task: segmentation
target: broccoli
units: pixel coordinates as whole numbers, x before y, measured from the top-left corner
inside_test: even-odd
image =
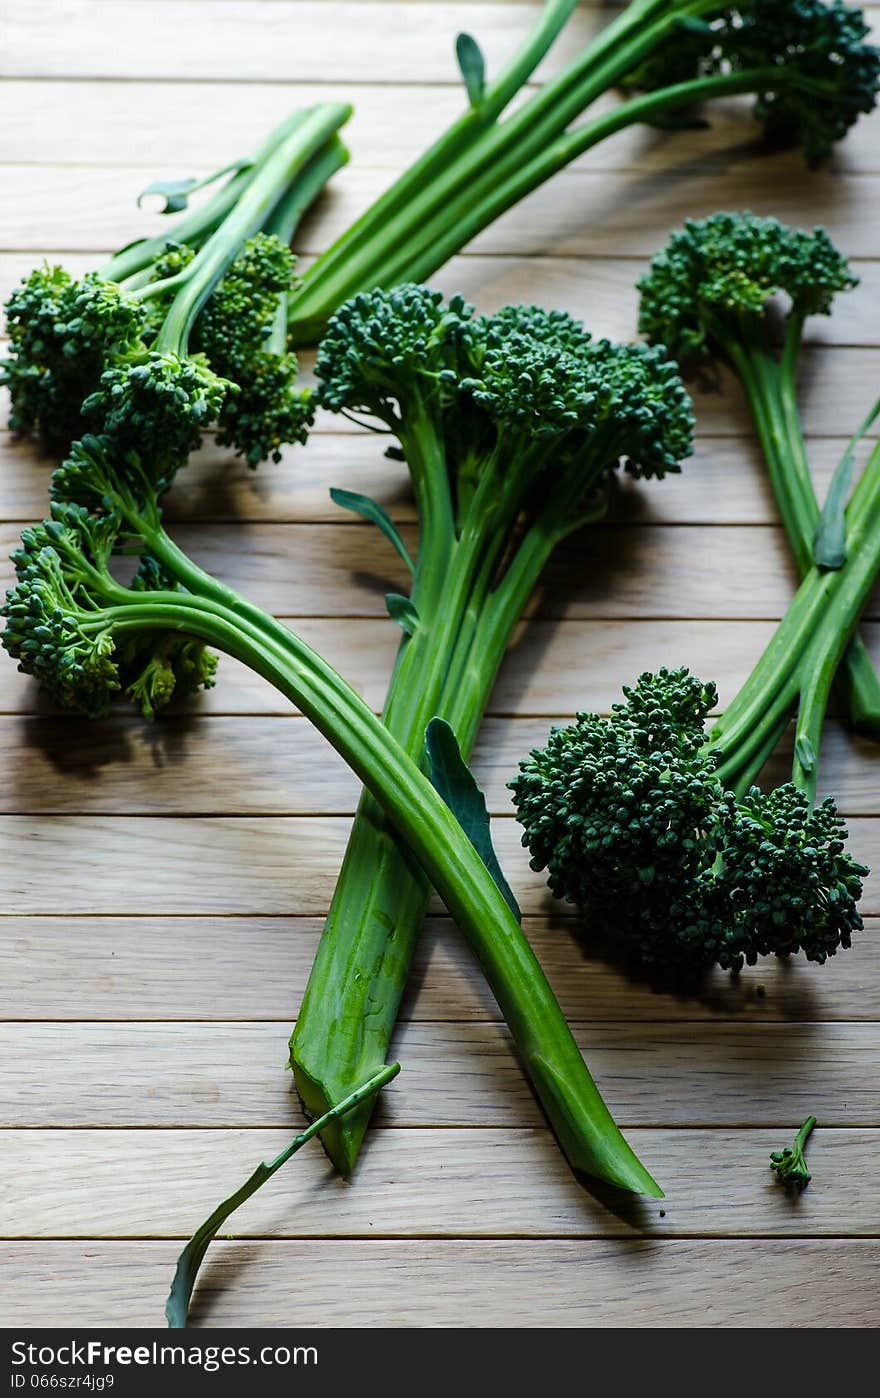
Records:
[[[403,639],[385,704],[384,723],[414,760],[426,766],[425,727],[435,715],[451,724],[465,759],[470,751],[500,663],[513,631],[556,544],[604,511],[609,480],[620,463],[633,477],[658,478],[676,470],[692,448],[691,404],[676,370],[658,349],[596,341],[566,313],[514,305],[483,317],[457,297],[449,300],[422,286],[406,286],[360,294],[344,305],[332,320],[316,359],[320,401],[334,412],[351,414],[393,433],[412,480],[419,520],[419,545],[408,603],[411,633]],[[426,910],[429,889],[371,795],[364,795],[291,1044],[291,1061],[298,1089],[310,1114],[318,1115],[385,1059],[416,938]],[[339,1169],[351,1171],[368,1123],[370,1104],[324,1132],[324,1144]],[[398,548],[401,540],[373,502],[336,496],[379,522]]]
[[[839,570],[811,569],[749,678],[707,735],[704,724],[717,699],[715,689],[680,667],[642,675],[607,718],[583,712],[572,725],[551,731],[546,745],[524,760],[510,788],[534,869],[547,871],[551,892],[583,909],[591,928],[650,966],[695,979],[713,964],[734,971],[764,955],[798,953],[820,964],[850,943],[862,923],[857,906],[866,869],[846,851],[846,828],[831,797],[816,804],[818,755],[829,692],[850,635],[880,569],[880,542],[874,524],[880,504],[880,449],[876,447],[846,510],[847,558]],[[791,781],[764,793],[754,783],[793,715],[795,726]]]
[[[834,0],[748,0],[727,7],[714,0],[634,0],[539,90],[504,114],[567,22],[577,0],[547,0],[530,35],[493,82],[486,82],[476,44],[467,36],[459,36],[459,58],[469,98],[469,109],[320,257],[291,296],[291,327],[294,344],[313,344],[341,303],[359,290],[423,280],[509,208],[581,154],[622,129],[640,123],[676,126],[690,107],[730,94],[754,94],[754,116],[772,139],[799,143],[809,165],[822,160],[860,117],[874,108],[880,76],[880,52],[865,41],[869,30],[861,11]],[[604,115],[575,124],[601,96],[622,85],[633,95]]]
[[[770,1167],[786,1188],[794,1188],[801,1192],[809,1184],[812,1177],[807,1167],[804,1154],[807,1141],[816,1124],[816,1117],[811,1115],[805,1121],[799,1130],[791,1147],[786,1146],[781,1150],[772,1152],[770,1156]]]
[[[51,516],[25,532],[14,560],[18,583],[7,593],[3,646],[58,702],[99,718],[118,694],[125,691],[149,715],[167,703],[174,691],[213,682],[213,665],[204,647],[232,655],[278,688],[332,742],[393,821],[472,944],[519,1047],[524,1064],[573,1167],[629,1190],[657,1195],[659,1189],[620,1135],[588,1072],[552,992],[505,896],[450,808],[389,731],[337,673],[283,625],[203,571],[178,548],[163,527],[154,467],[135,452],[122,453],[111,438],[87,437],[76,443],[53,479]],[[114,574],[116,553],[142,556],[134,581],[126,586]]]
[[[792,230],[774,219],[724,212],[687,224],[673,235],[638,285],[641,294],[639,326],[651,342],[664,345],[684,366],[699,370],[721,358],[736,374],[749,404],[787,536],[802,576],[816,562],[825,567],[839,567],[845,557],[843,509],[856,445],[880,409],[876,406],[845,452],[821,516],[808,465],[797,404],[796,377],[805,321],[811,315],[829,315],[835,294],[858,284],[846,260],[820,227],[810,232]],[[880,685],[862,640],[855,638],[848,650],[843,671],[853,725],[868,732],[880,733]],[[769,306],[780,293],[787,299],[784,341],[777,351],[777,331]]]
[[[115,440],[123,455],[135,446],[167,483],[199,443],[203,429],[218,422],[220,441],[235,447],[253,465],[270,454],[277,459],[282,442],[304,440],[313,412],[310,393],[295,387],[296,359],[287,348],[287,297],[294,284],[294,260],[288,246],[297,218],[346,156],[335,130],[348,118],[350,108],[330,103],[291,116],[209,201],[179,223],[169,236],[143,240],[118,254],[103,268],[75,281],[61,266],[36,268],[11,295],[6,308],[11,347],[0,377],[11,394],[11,426],[16,433],[37,431],[50,449],[63,451],[86,430]]]

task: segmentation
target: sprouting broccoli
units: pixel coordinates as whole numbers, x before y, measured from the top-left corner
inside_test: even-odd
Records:
[[[480,50],[467,35],[459,39],[459,55],[470,107],[315,263],[291,298],[291,330],[295,344],[314,343],[341,302],[360,290],[425,279],[506,210],[584,152],[624,128],[642,123],[675,125],[687,109],[726,95],[753,94],[755,117],[774,140],[784,138],[800,145],[809,164],[822,160],[862,114],[873,110],[880,78],[880,51],[866,42],[868,27],[861,12],[836,0],[747,0],[726,7],[715,0],[634,0],[538,90],[507,111],[569,19],[578,0],[546,0],[532,31],[505,67],[490,82],[474,61]],[[603,95],[623,85],[632,95],[603,115],[579,121]]]
[[[694,978],[714,964],[733,971],[763,955],[797,953],[820,963],[849,943],[862,924],[857,906],[866,869],[846,851],[847,832],[832,797],[816,804],[819,751],[829,692],[852,630],[880,569],[880,540],[874,525],[880,509],[880,447],[876,447],[866,465],[846,511],[847,558],[838,570],[811,568],[753,672],[707,735],[704,724],[717,699],[715,688],[679,668],[642,675],[608,717],[582,712],[571,726],[552,730],[545,746],[524,759],[510,788],[535,870],[546,870],[552,892],[585,910],[588,928],[635,953],[643,963]],[[795,724],[791,781],[765,793],[754,784],[792,716]]]
[[[322,405],[391,431],[410,474],[419,518],[419,548],[413,568],[406,629],[386,700],[384,722],[414,760],[426,764],[425,725],[436,715],[450,722],[465,758],[471,750],[503,653],[554,547],[583,523],[602,515],[608,481],[620,463],[633,477],[658,478],[677,469],[691,449],[692,407],[676,370],[659,350],[592,340],[580,324],[564,313],[514,305],[483,317],[462,301],[413,285],[357,295],[337,312],[319,349],[317,369]],[[429,890],[371,796],[364,795],[290,1046],[296,1083],[310,1114],[319,1115],[385,1058]],[[340,1170],[351,1171],[368,1122],[369,1105],[333,1123],[322,1140]],[[400,548],[394,527],[373,504],[370,512]],[[341,496],[363,514],[369,502]]]
[[[203,429],[218,422],[220,441],[234,446],[252,464],[277,452],[284,441],[303,441],[313,412],[309,390],[295,388],[296,358],[287,349],[287,298],[294,285],[294,259],[287,245],[298,217],[346,155],[336,133],[351,109],[330,102],[287,118],[250,161],[240,163],[220,191],[163,237],[143,240],[120,252],[106,266],[75,281],[62,267],[45,265],[34,270],[10,296],[6,309],[11,348],[0,377],[11,393],[11,426],[16,433],[38,432],[50,449],[63,451],[86,430],[115,439],[122,454],[135,447],[151,462],[151,470],[168,481],[199,443]]]
[[[799,1130],[792,1145],[771,1153],[770,1158],[770,1167],[775,1173],[778,1179],[788,1188],[794,1188],[801,1192],[810,1183],[812,1176],[806,1164],[805,1155],[806,1143],[816,1124],[816,1116],[809,1115]]]
[[[838,567],[845,557],[843,513],[856,444],[880,410],[878,402],[844,455],[821,516],[808,462],[797,403],[797,372],[805,322],[812,315],[829,315],[835,295],[858,284],[847,262],[822,229],[795,231],[774,219],[724,211],[698,221],[688,221],[653,260],[648,274],[640,280],[640,328],[652,342],[664,345],[685,367],[699,371],[719,359],[731,367],[746,395],[787,536],[802,576],[815,561],[824,567]],[[848,650],[842,672],[854,726],[880,734],[880,684],[862,640],[855,638]],[[784,340],[779,346],[778,319],[771,314],[771,303],[782,294],[786,300]]]
[[[18,583],[7,593],[3,646],[58,702],[98,717],[123,690],[149,715],[167,703],[174,691],[213,681],[213,665],[204,647],[230,654],[271,683],[303,712],[337,748],[395,824],[476,951],[552,1125],[573,1166],[626,1189],[657,1194],[657,1186],[620,1135],[594,1085],[558,1005],[501,889],[449,806],[372,711],[331,667],[287,628],[199,568],[176,545],[163,527],[155,469],[135,452],[122,455],[112,438],[87,437],[74,444],[53,480],[50,518],[25,532],[14,560]],[[141,561],[133,583],[121,583],[113,570],[116,553],[140,553]]]

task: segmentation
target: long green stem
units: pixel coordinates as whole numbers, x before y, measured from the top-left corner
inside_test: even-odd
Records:
[[[351,108],[345,104],[324,103],[310,111],[307,115],[268,157],[222,224],[210,236],[192,260],[179,274],[162,282],[152,283],[133,294],[143,299],[156,294],[174,291],[175,295],[156,340],[155,347],[158,352],[185,355],[190,331],[201,308],[238,254],[243,243],[260,230],[284,196],[291,183],[350,116]]]
[[[148,267],[163,254],[169,242],[181,243],[196,246],[219,225],[234,206],[272,151],[306,121],[306,110],[297,110],[272,131],[241,170],[230,179],[208,199],[187,213],[184,218],[168,226],[162,233],[140,240],[119,252],[97,271],[103,280],[122,282]]]
[[[253,617],[255,609],[241,599],[227,610],[215,596],[202,597],[197,593],[133,593],[124,608],[114,606],[111,619],[118,628],[180,631],[199,637],[245,663],[299,707],[336,748],[381,805],[435,887],[471,945],[507,1021],[523,1061],[557,1135],[574,1168],[632,1191],[658,1194],[658,1188],[620,1135],[586,1068],[559,1006],[522,931],[484,864],[452,814],[416,764],[392,738],[381,722],[334,670],[293,633],[284,632],[283,648],[269,617],[264,638],[243,617]],[[188,583],[196,587],[199,569],[187,571]]]

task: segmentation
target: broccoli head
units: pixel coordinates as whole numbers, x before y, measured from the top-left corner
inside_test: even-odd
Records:
[[[752,787],[740,801],[718,780],[718,754],[705,739],[705,719],[717,700],[715,690],[683,669],[642,675],[608,717],[583,712],[570,727],[551,730],[546,746],[523,761],[511,788],[533,869],[547,871],[551,892],[582,909],[596,929],[625,945],[646,964],[694,976],[714,964],[733,971],[763,955],[803,953],[817,963],[850,944],[852,931],[862,926],[857,907],[864,870],[845,850],[846,830],[830,798],[815,808],[792,784],[764,793]]]
[[[869,29],[862,12],[836,0],[747,0],[703,18],[683,16],[678,31],[629,77],[627,85],[651,91],[711,74],[756,73],[754,114],[770,137],[801,145],[808,163],[813,165],[824,159],[862,114],[874,110],[880,78],[880,50],[865,42]]]
[[[760,333],[769,301],[782,292],[790,301],[792,313],[802,318],[812,314],[829,314],[835,293],[853,288],[858,280],[823,228],[809,232],[791,229],[775,219],[748,213],[719,212],[703,220],[690,220],[670,237],[666,247],[653,259],[648,273],[636,284],[640,294],[639,328],[654,343],[661,344],[678,359],[689,362],[711,357],[718,349],[719,337],[739,343]]]
[[[777,1178],[788,1188],[793,1188],[799,1191],[804,1189],[809,1184],[812,1177],[805,1160],[805,1151],[806,1143],[816,1124],[816,1117],[811,1115],[806,1120],[799,1130],[791,1147],[786,1146],[781,1150],[772,1152],[770,1156],[770,1166]]]

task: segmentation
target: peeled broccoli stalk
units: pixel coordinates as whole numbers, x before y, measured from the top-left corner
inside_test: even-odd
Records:
[[[247,164],[204,207],[187,216],[167,237],[145,240],[125,250],[100,271],[74,282],[62,268],[39,268],[11,295],[6,308],[12,351],[1,367],[12,400],[11,427],[20,433],[38,430],[49,447],[63,450],[88,427],[115,438],[122,452],[134,445],[150,459],[155,472],[169,480],[199,442],[203,430],[219,419],[222,441],[235,446],[252,463],[278,452],[282,441],[304,440],[312,414],[309,391],[295,389],[296,361],[286,345],[286,297],[295,280],[289,241],[295,222],[347,154],[335,133],[351,112],[345,105],[326,103],[288,118]]]
[[[628,1190],[658,1195],[658,1187],[620,1135],[592,1080],[545,977],[506,900],[447,805],[375,715],[333,669],[289,630],[193,564],[163,530],[152,474],[134,453],[120,459],[110,441],[93,438],[77,443],[54,479],[52,518],[22,535],[22,545],[14,558],[18,583],[7,595],[3,646],[58,700],[97,717],[106,712],[114,695],[138,682],[153,657],[157,638],[176,637],[232,655],[273,684],[319,728],[366,784],[403,836],[470,942],[506,1018],[525,1067],[572,1167]],[[115,580],[111,568],[114,551],[137,544],[144,552],[136,583],[127,587]]]
[[[770,1153],[770,1167],[785,1186],[803,1190],[809,1184],[812,1177],[805,1160],[806,1143],[816,1124],[816,1117],[810,1115],[799,1129],[792,1146]]]
[[[786,534],[802,577],[813,566],[820,512],[810,472],[798,410],[796,378],[805,322],[810,315],[829,315],[835,294],[858,284],[847,263],[821,228],[809,233],[791,229],[771,218],[760,218],[748,213],[718,213],[701,221],[689,221],[654,259],[649,273],[640,281],[640,328],[653,342],[662,344],[685,365],[699,370],[717,357],[730,366],[740,382],[751,411]],[[859,730],[880,735],[880,682],[861,638],[855,636],[845,656],[840,675],[852,724]],[[781,292],[789,299],[784,341],[778,348],[768,307]],[[842,535],[846,479],[844,470],[837,514]],[[844,468],[851,464],[852,446],[844,456]],[[855,436],[863,435],[877,410]]]
[[[704,722],[718,700],[715,689],[680,669],[642,675],[608,717],[584,713],[570,727],[552,730],[545,748],[533,751],[510,786],[535,870],[547,870],[551,892],[583,909],[589,927],[626,948],[646,964],[695,980],[713,964],[733,971],[763,955],[803,953],[818,964],[849,944],[862,923],[857,907],[866,870],[846,850],[846,829],[832,798],[814,804],[822,725],[833,677],[861,610],[880,571],[880,543],[875,524],[880,503],[880,449],[876,447],[846,509],[847,560],[836,572],[811,569],[751,676],[707,736]],[[764,794],[753,783],[793,715],[796,719],[792,781]]]
[[[419,519],[419,548],[414,564],[392,532],[390,538],[413,572],[410,602],[418,623],[401,644],[382,719],[413,760],[426,767],[425,730],[431,717],[448,720],[467,758],[513,630],[557,542],[605,509],[607,481],[622,459],[633,476],[657,477],[674,470],[691,449],[692,418],[689,400],[675,371],[657,350],[596,342],[565,313],[518,305],[481,318],[457,297],[449,302],[419,286],[359,295],[336,313],[316,363],[322,402],[332,410],[369,418],[395,435],[411,476]],[[385,1059],[431,887],[369,792],[360,803],[342,869],[291,1042],[291,1061],[298,1089],[309,1113],[318,1116]],[[372,1108],[370,1102],[322,1132],[322,1141],[339,1170],[349,1174],[355,1163]],[[390,532],[376,505],[336,493]]]
[[[755,94],[755,117],[773,134],[799,141],[810,164],[823,159],[861,114],[874,108],[880,65],[877,51],[864,42],[868,30],[860,11],[818,0],[754,0],[726,8],[713,0],[634,0],[556,75],[505,117],[511,99],[520,92],[574,9],[574,1],[549,2],[520,50],[491,84],[468,82],[469,109],[319,258],[291,298],[291,325],[294,344],[314,344],[341,302],[362,289],[424,279],[510,207],[581,154],[625,127],[640,123],[661,124],[665,116],[713,98],[740,93]],[[599,97],[622,84],[648,89],[605,116],[573,125]]]

